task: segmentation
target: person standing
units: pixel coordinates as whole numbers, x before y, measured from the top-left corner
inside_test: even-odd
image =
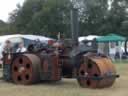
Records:
[[[115,45],[113,44],[111,44],[111,48],[109,50],[109,54],[113,62],[114,61],[115,61],[116,49]]]
[[[116,53],[117,57],[121,60],[122,59],[123,51],[121,47],[119,46],[117,46],[116,49]]]
[[[4,80],[5,80],[9,81],[11,78],[11,65],[12,57],[13,47],[11,41],[7,40],[5,43],[5,45],[3,49],[3,74]]]
[[[5,45],[3,49],[3,54],[8,54],[8,59],[11,59],[11,55],[10,55],[13,50],[13,47],[11,41],[7,40],[5,43]]]
[[[4,49],[3,52],[6,53],[10,53],[12,50],[12,45],[11,41],[7,40],[5,43]]]

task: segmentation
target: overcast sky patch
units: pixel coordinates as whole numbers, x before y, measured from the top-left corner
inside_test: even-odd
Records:
[[[9,14],[11,12],[15,9],[17,4],[18,4],[22,5],[25,0],[0,0],[0,19],[6,21],[8,20]]]

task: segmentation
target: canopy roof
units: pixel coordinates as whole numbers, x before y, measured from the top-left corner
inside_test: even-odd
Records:
[[[111,42],[124,41],[126,40],[126,38],[122,36],[115,34],[110,34],[106,36],[101,36],[100,38],[96,38],[97,42]]]
[[[83,41],[84,40],[90,40],[90,41],[96,38],[99,38],[101,36],[93,35],[89,35],[87,36],[83,36],[78,38],[79,42]]]
[[[35,40],[39,39],[41,41],[45,41],[52,40],[54,39],[43,36],[33,35],[26,35],[17,34],[13,35],[6,35],[0,36],[0,43],[5,42],[7,40],[13,39],[14,38],[23,38],[31,40]],[[15,39],[17,40],[19,39]]]

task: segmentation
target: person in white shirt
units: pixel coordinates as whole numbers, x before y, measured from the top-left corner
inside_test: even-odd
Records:
[[[115,61],[116,49],[115,45],[113,44],[112,44],[110,49],[109,50],[109,54],[112,60]]]
[[[15,51],[18,53],[26,52],[28,50],[24,47],[24,43],[22,42],[20,43],[19,44],[19,48]]]
[[[123,49],[119,46],[117,46],[116,49],[116,53],[119,57],[120,61],[122,59],[123,51]]]

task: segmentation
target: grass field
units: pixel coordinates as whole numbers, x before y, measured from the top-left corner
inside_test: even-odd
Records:
[[[61,81],[56,83],[46,84],[38,84],[29,86],[25,86],[17,85],[5,82],[1,80],[0,83],[0,96],[128,96],[128,64],[123,64],[119,63],[121,64],[116,64],[117,71],[121,76],[111,88],[99,89],[92,89],[82,88],[78,85],[76,80],[69,80],[65,79]]]

